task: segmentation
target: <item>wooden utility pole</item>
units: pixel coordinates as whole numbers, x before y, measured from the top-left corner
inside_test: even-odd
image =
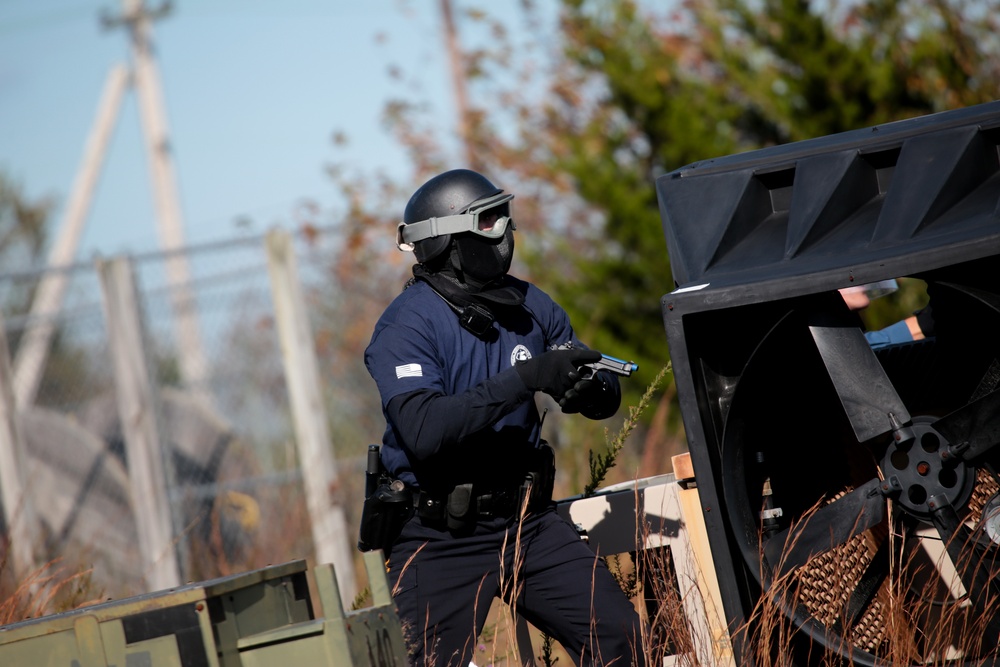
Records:
[[[15,406],[14,385],[11,372],[8,345],[2,316],[0,316],[0,503],[3,509],[3,518],[8,529],[9,541],[8,549],[16,581],[24,581],[35,568],[34,553],[36,526],[30,496],[27,492],[26,454],[20,426],[19,413]]]
[[[474,170],[482,170],[481,161],[478,157],[474,148],[472,133],[473,129],[472,117],[467,97],[464,58],[459,42],[451,4],[451,0],[440,0],[440,6],[444,27],[446,47],[452,84],[455,100],[458,125],[458,133],[462,143],[467,165]]]
[[[141,556],[150,590],[160,590],[177,586],[181,581],[168,495],[169,464],[163,453],[160,440],[159,407],[147,352],[146,338],[139,301],[132,274],[132,266],[127,258],[121,257],[108,261],[97,261],[109,332],[109,346],[112,356],[119,411],[127,454],[129,482]]]
[[[161,248],[168,253],[166,269],[174,314],[174,327],[180,372],[186,388],[208,406],[214,405],[207,382],[208,373],[187,260],[181,252],[184,246],[183,224],[160,83],[152,41],[152,21],[169,13],[169,1],[154,10],[146,9],[143,0],[123,0],[123,14],[103,20],[107,27],[126,25],[130,34],[133,69],[130,82],[128,71],[121,65],[112,68],[67,211],[49,259],[49,266],[54,270],[41,281],[32,306],[29,324],[17,353],[14,366],[17,406],[22,409],[34,403],[55,329],[54,319],[61,308],[68,276],[58,271],[71,263],[76,254],[81,233],[126,87],[131,83],[136,90],[145,140]]]
[[[118,65],[109,72],[93,128],[87,142],[82,162],[72,189],[58,234],[48,257],[49,270],[40,281],[32,302],[26,331],[18,347],[13,366],[13,378],[17,409],[23,410],[34,404],[53,336],[56,329],[56,319],[61,308],[69,280],[65,268],[73,263],[96,186],[128,81],[128,69],[123,65]]]
[[[207,385],[207,368],[196,309],[196,303],[190,287],[191,278],[187,260],[181,252],[185,246],[181,211],[170,142],[164,110],[159,72],[153,56],[152,19],[165,15],[169,10],[169,1],[153,11],[146,10],[143,0],[123,0],[124,12],[120,20],[129,29],[134,70],[134,79],[145,137],[161,247],[167,253],[166,268],[173,310],[177,350],[181,374],[187,388],[212,406],[211,393]]]
[[[345,512],[338,494],[338,473],[323,403],[313,336],[299,278],[290,235],[285,230],[274,230],[268,234],[265,241],[275,312],[292,411],[300,467],[302,471],[317,561],[321,564],[332,563],[340,576],[343,601],[349,604],[357,592],[353,571],[353,545],[355,540],[349,533]]]

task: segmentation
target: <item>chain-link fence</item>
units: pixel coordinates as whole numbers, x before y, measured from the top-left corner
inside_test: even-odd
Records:
[[[29,272],[0,276],[0,289],[23,456],[23,494],[29,503],[6,503],[2,516],[12,525],[18,512],[33,512],[30,524],[36,564],[61,558],[67,566],[91,567],[94,592],[118,596],[148,589],[150,562],[142,557],[143,518],[136,505],[146,491],[129,474],[130,443],[145,417],[129,409],[136,389],[121,377],[135,362],[114,330],[115,304],[102,268],[123,260],[130,268],[145,345],[140,357],[148,373],[155,438],[162,449],[171,539],[181,580],[196,580],[315,554],[303,474],[314,462],[301,462],[269,272],[266,237],[257,236],[190,248],[181,253],[154,253],[83,263],[59,271]],[[331,274],[338,241],[335,231],[312,230],[291,237],[308,319],[318,352],[318,371],[337,474],[326,481],[331,497],[347,511],[347,534],[339,537],[353,548],[366,443],[381,436],[381,415],[377,396],[354,339],[352,349],[344,349],[345,303],[365,295],[343,295]],[[53,277],[65,279],[65,291],[57,313],[30,312],[32,302]],[[33,347],[42,360],[34,374],[26,357]],[[39,346],[40,331],[52,334]]]

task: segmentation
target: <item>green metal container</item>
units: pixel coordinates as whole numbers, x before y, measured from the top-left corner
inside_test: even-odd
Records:
[[[210,667],[291,666],[405,665],[405,654],[399,620],[391,600],[381,554],[376,552],[364,555],[376,607],[344,614],[332,565],[316,567],[314,579],[322,607],[330,618],[315,618],[304,561],[295,561],[254,571],[111,602],[0,627],[0,664],[4,667]]]
[[[325,614],[323,618],[239,639],[238,644],[242,667],[286,667],[302,665],[339,667],[343,666],[388,667],[404,667],[407,663],[400,620],[393,604],[381,551],[373,551],[363,554],[374,607],[344,613],[333,568],[329,565],[319,566],[314,572],[316,587]]]

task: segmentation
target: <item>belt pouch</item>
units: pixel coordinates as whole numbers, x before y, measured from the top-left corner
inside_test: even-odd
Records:
[[[475,519],[475,514],[473,504],[473,485],[469,483],[457,485],[447,497],[447,525],[450,530],[459,530]]]

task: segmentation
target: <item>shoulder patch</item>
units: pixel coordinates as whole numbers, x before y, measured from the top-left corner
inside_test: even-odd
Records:
[[[398,380],[405,377],[422,377],[422,366],[418,363],[411,363],[400,365],[395,367],[396,376]]]

